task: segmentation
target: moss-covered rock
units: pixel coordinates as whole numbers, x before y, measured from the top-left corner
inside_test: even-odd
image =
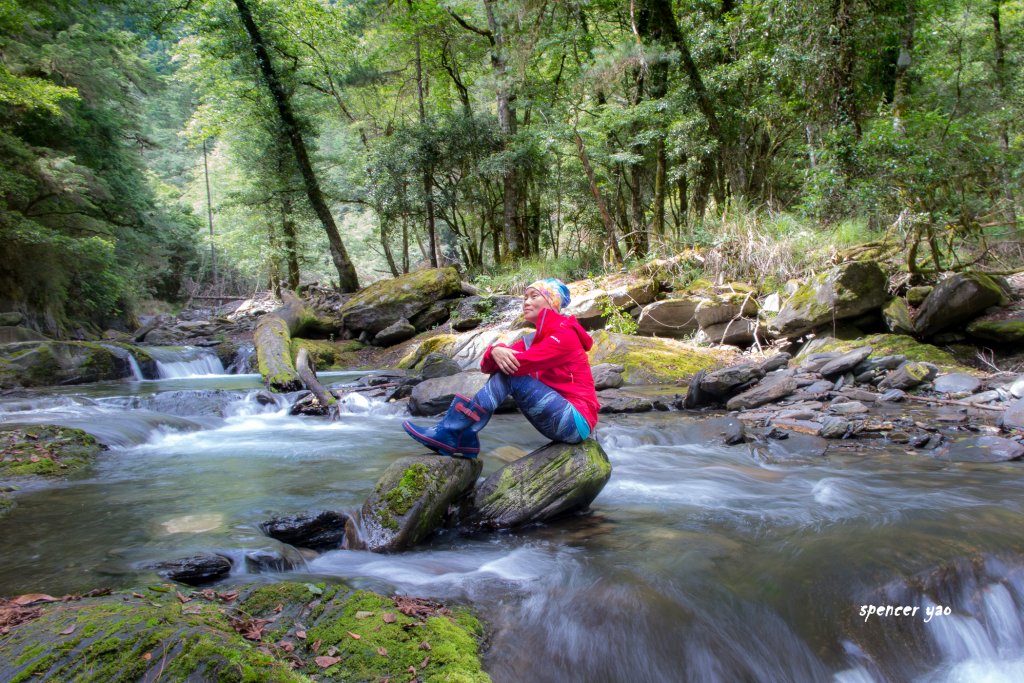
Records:
[[[887,287],[888,279],[885,273],[876,262],[854,262],[841,265],[820,274],[802,286],[786,301],[778,315],[769,324],[770,331],[778,336],[795,339],[823,326],[833,324],[834,321],[857,317],[880,308],[888,299]]]
[[[628,384],[657,384],[689,379],[699,371],[716,369],[729,364],[736,356],[735,351],[701,348],[671,339],[650,338],[622,335],[601,330],[593,333],[594,345],[589,354],[591,364],[609,363],[624,366],[623,377]]]
[[[91,342],[67,342],[48,341],[7,344],[0,346],[0,388],[63,385],[115,380],[133,376],[130,363],[105,345]]]
[[[465,521],[470,525],[488,528],[510,528],[548,520],[560,515],[587,508],[604,487],[611,475],[612,467],[601,446],[591,438],[579,444],[551,443],[505,466],[485,479],[477,488],[474,494],[472,510]]]
[[[416,368],[431,353],[440,353],[450,357],[451,353],[455,348],[459,339],[459,335],[439,334],[428,338],[411,348],[397,363],[395,367],[406,369]]]
[[[374,335],[402,318],[411,319],[436,301],[451,297],[461,291],[459,275],[455,268],[448,267],[418,271],[388,280],[377,282],[362,290],[347,301],[338,311],[345,329],[357,333],[365,331]]]
[[[882,310],[882,315],[887,328],[895,334],[910,335],[914,334],[914,324],[910,314],[910,310],[905,299],[898,297],[894,297]]]
[[[92,464],[103,447],[92,435],[78,429],[48,425],[38,425],[29,427],[3,428],[0,432],[0,477],[25,476],[29,475],[58,476],[70,474]]]
[[[904,356],[907,360],[931,363],[948,372],[965,372],[971,374],[978,371],[958,363],[953,355],[935,346],[921,342],[908,335],[878,334],[851,340],[843,340],[831,339],[816,345],[813,350],[816,353],[835,351],[844,353],[867,344],[873,348],[873,357],[890,356]],[[798,363],[809,354],[801,353],[795,358]]]
[[[356,353],[363,348],[363,344],[354,340],[336,341],[290,338],[290,350],[293,364],[296,360],[300,350],[306,349],[310,359],[318,371],[345,369],[352,368],[358,364]]]
[[[992,277],[980,272],[954,274],[938,284],[922,303],[915,319],[915,330],[918,337],[926,339],[943,330],[955,327],[971,320],[989,307],[1007,303],[1007,298],[1003,289]]]
[[[240,594],[184,591],[179,598],[160,593],[127,593],[44,605],[0,640],[0,680],[11,681],[58,680],[85,683],[133,682],[142,680],[307,683],[314,681],[370,681],[409,676],[410,666],[420,680],[482,682],[490,680],[480,667],[479,648],[483,628],[469,612],[414,598],[390,598],[346,587],[288,583],[242,588]]]
[[[5,344],[36,341],[46,341],[49,339],[33,329],[21,326],[14,326],[0,325],[0,344]]]
[[[1024,303],[1019,303],[1008,308],[1003,308],[974,320],[967,326],[967,331],[972,337],[996,344],[1011,345],[1016,345],[1024,342]]]
[[[472,486],[482,470],[481,461],[435,455],[403,457],[391,464],[385,471],[361,509],[360,530],[358,541],[347,531],[349,547],[363,546],[372,551],[387,552],[411,547],[433,533],[443,522],[449,506]]]

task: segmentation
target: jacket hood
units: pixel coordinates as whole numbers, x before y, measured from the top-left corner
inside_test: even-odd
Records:
[[[593,345],[593,338],[582,327],[574,316],[560,314],[552,309],[544,309],[538,320],[535,341],[540,340],[560,329],[568,329],[577,335],[585,351],[589,351]]]

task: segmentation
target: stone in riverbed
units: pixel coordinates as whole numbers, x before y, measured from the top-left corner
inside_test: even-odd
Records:
[[[828,442],[819,436],[794,432],[787,432],[788,438],[770,438],[755,451],[755,455],[764,462],[779,464],[816,464],[826,453],[828,446]]]
[[[794,393],[798,389],[796,380],[791,376],[784,374],[786,370],[767,376],[751,388],[744,392],[731,398],[727,403],[727,410],[742,410],[756,407],[779,400]]]
[[[909,389],[931,380],[938,374],[938,368],[930,363],[908,361],[892,372],[878,384],[880,389]]]
[[[228,576],[232,568],[232,563],[230,559],[221,555],[210,553],[204,553],[190,557],[172,561],[162,562],[157,565],[158,573],[168,579],[190,585],[199,585],[216,581]]]
[[[819,370],[820,374],[827,378],[832,378],[838,376],[843,375],[857,366],[869,357],[873,350],[870,346],[865,346],[853,350],[829,361],[822,366]]]
[[[1024,430],[1024,398],[1015,400],[1011,403],[1004,412],[1000,420],[1000,425],[1007,430],[1011,429]]]
[[[835,403],[829,407],[829,411],[838,415],[854,415],[866,413],[868,412],[868,408],[862,403],[858,401],[843,401],[845,402]]]
[[[988,463],[1001,462],[1019,459],[1024,456],[1024,445],[1012,440],[994,436],[981,436],[954,442],[937,453],[935,457],[957,462],[973,462]]]
[[[448,376],[434,378],[423,381],[412,389],[409,407],[410,413],[415,416],[425,416],[436,415],[444,412],[448,409],[455,394],[461,394],[467,396],[472,396],[484,386],[490,377],[478,371],[472,370]]]
[[[436,455],[407,456],[393,462],[385,471],[361,509],[358,539],[351,537],[346,541],[349,548],[365,548],[375,552],[392,552],[408,548],[423,540],[444,523],[448,506],[470,489],[480,473],[483,464],[479,461]]]
[[[603,363],[594,366],[591,368],[596,390],[600,391],[604,389],[613,389],[621,387],[625,381],[622,375],[625,368],[621,364]]]
[[[290,545],[318,550],[328,550],[341,547],[344,536],[344,531],[348,516],[343,513],[332,511],[316,511],[293,516],[273,518],[261,524],[260,529],[269,537]]]
[[[424,360],[421,371],[421,378],[424,380],[451,376],[457,374],[462,371],[459,364],[444,354],[435,352],[427,355]]]
[[[464,519],[471,526],[496,529],[509,528],[546,521],[560,515],[584,509],[596,498],[611,476],[612,467],[600,445],[591,438],[577,445],[553,442],[506,466],[486,478],[474,492],[472,508]]]
[[[654,404],[650,399],[614,389],[609,389],[598,392],[597,396],[600,406],[599,412],[603,414],[614,413],[634,413],[647,412],[654,409]]]
[[[774,355],[763,362],[759,367],[763,374],[767,374],[776,370],[787,367],[792,355],[786,352],[782,352]]]
[[[839,439],[845,437],[849,432],[852,424],[844,418],[836,416],[825,416],[822,421],[822,428],[818,436],[829,439]]]
[[[764,373],[758,365],[752,364],[742,364],[707,373],[700,381],[700,390],[720,400],[725,399],[739,388],[763,377]]]
[[[970,394],[975,392],[981,387],[981,380],[973,376],[962,373],[951,373],[938,376],[934,382],[934,390],[939,393],[956,394]]]

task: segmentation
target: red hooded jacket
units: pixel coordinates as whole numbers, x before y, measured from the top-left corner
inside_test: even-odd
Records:
[[[573,316],[564,316],[551,309],[543,309],[538,318],[535,332],[531,341],[528,336],[511,345],[499,344],[488,347],[485,351],[481,363],[482,372],[492,374],[500,371],[491,354],[493,346],[503,346],[516,352],[519,368],[512,376],[533,376],[556,391],[574,406],[592,428],[597,424],[599,407],[587,352],[593,345],[593,340]]]

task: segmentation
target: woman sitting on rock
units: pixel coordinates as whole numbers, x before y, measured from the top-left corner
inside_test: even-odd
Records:
[[[599,405],[587,354],[594,342],[573,316],[561,315],[560,310],[570,302],[570,293],[565,284],[556,278],[533,282],[524,292],[523,318],[536,326],[536,331],[510,346],[498,343],[487,348],[481,362],[481,370],[491,376],[486,385],[472,398],[456,394],[448,411],[439,424],[426,428],[405,421],[403,426],[412,438],[442,455],[475,458],[479,452],[478,433],[486,424],[497,407],[511,394],[522,413],[538,431],[554,441],[578,443],[589,437],[597,422]]]

